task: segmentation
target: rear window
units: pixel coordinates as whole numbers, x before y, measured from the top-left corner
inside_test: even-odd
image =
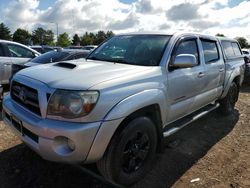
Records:
[[[211,63],[216,61],[219,60],[219,54],[217,45],[216,41],[206,40],[201,40],[202,45],[204,53],[204,57],[206,65],[207,63]]]
[[[222,46],[225,54],[228,59],[241,56],[241,53],[240,48],[238,44],[239,43],[228,41],[222,41],[221,44],[222,42]]]
[[[32,62],[42,64],[44,64],[52,62],[57,62],[62,60],[70,54],[67,52],[63,52],[51,51],[49,52],[48,52],[37,57],[33,59],[32,58]]]

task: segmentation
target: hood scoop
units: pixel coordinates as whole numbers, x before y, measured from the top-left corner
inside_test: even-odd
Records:
[[[76,65],[71,63],[65,62],[60,62],[56,64],[53,65],[55,66],[69,69],[73,69],[77,66]]]

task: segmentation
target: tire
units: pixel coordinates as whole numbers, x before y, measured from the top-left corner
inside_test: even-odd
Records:
[[[157,136],[156,129],[154,124],[149,118],[145,117],[138,117],[127,123],[123,129],[117,132],[112,139],[102,159],[97,162],[97,166],[101,174],[108,180],[114,183],[127,186],[135,183],[143,177],[150,170],[152,162],[156,152],[157,142]]]
[[[219,109],[221,113],[225,115],[229,115],[233,113],[235,105],[238,99],[239,93],[239,89],[236,83],[234,82],[232,82],[230,86],[229,90],[225,98],[223,98],[220,102],[220,107]]]

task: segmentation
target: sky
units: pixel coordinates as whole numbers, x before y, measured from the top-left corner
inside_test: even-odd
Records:
[[[115,33],[122,33],[144,31],[163,31],[167,33],[171,33],[177,31],[191,31],[214,35],[217,33],[222,33],[229,37],[233,37],[241,36],[246,37],[250,42],[250,0],[159,0],[0,0],[0,22],[4,22],[13,32],[18,28],[22,28],[31,31],[38,27],[42,27],[46,29],[51,29],[56,34],[56,24],[58,24],[59,33],[68,32],[71,36],[75,34],[81,35],[87,32],[95,32],[99,30],[111,30]]]

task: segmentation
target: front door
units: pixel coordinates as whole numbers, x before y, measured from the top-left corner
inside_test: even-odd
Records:
[[[184,38],[179,41],[176,45],[172,53],[171,60],[169,63],[170,68],[172,61],[173,63],[176,56],[182,54],[191,54],[195,56],[197,60],[198,65],[191,68],[180,68],[172,70],[169,70],[168,77],[168,88],[169,100],[171,107],[168,116],[168,123],[176,120],[196,110],[195,104],[196,104],[197,97],[200,93],[201,89],[203,86],[204,66],[200,62],[200,57],[198,45],[198,39],[193,37]]]

